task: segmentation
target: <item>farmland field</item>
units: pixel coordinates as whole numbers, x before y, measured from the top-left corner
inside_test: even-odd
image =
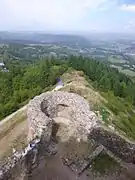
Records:
[[[122,57],[118,55],[114,56],[109,56],[108,61],[112,63],[121,63],[122,64],[127,63],[127,61],[122,59]]]

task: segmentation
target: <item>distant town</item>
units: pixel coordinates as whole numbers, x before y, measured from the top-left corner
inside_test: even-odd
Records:
[[[116,68],[120,71],[132,77],[135,77],[135,42],[134,38],[130,37],[126,38],[127,37],[123,37],[105,38],[98,38],[92,35],[87,37],[83,36],[67,35],[40,34],[16,34],[8,33],[4,34],[4,32],[0,34],[0,69],[4,72],[8,72],[6,65],[7,60],[11,59],[17,60],[22,59],[28,61],[41,59],[46,57],[50,58],[54,58],[65,59],[72,55],[78,56],[89,57],[108,63],[112,67]]]

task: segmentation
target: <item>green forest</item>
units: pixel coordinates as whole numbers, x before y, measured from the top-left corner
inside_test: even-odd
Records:
[[[44,60],[37,61],[39,62],[28,64],[30,63],[25,63],[21,61],[17,61],[11,60],[6,63],[7,69],[8,67],[9,72],[0,72],[0,119],[4,118],[6,116],[15,111],[28,102],[30,99],[46,90],[51,86],[55,84],[56,82],[56,78],[63,74],[67,69],[67,65],[64,63],[58,61],[60,60],[52,60],[44,59]]]
[[[11,60],[5,61],[6,66],[10,72],[0,72],[0,120],[6,116],[15,111],[27,103],[32,98],[37,95],[50,89],[54,85],[56,84],[56,78],[60,76],[65,72],[71,67],[76,70],[80,70],[84,72],[87,78],[97,91],[98,91],[109,101],[106,105],[116,116],[118,121],[114,122],[117,126],[117,127],[125,132],[129,135],[135,136],[135,114],[134,110],[135,100],[135,85],[134,81],[127,76],[121,73],[116,69],[109,67],[109,65],[104,63],[100,61],[89,58],[85,58],[81,57],[72,56],[67,59],[69,60],[49,59],[44,59],[36,61],[27,62],[22,60]]]

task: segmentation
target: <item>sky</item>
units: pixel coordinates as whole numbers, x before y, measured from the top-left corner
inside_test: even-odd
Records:
[[[46,31],[75,32],[118,32],[135,32],[135,0],[0,0],[0,30],[17,31]]]

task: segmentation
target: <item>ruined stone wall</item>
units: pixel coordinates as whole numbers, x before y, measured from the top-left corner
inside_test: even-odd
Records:
[[[100,144],[101,144],[106,147],[106,149],[110,150],[112,153],[122,159],[123,161],[133,163],[134,159],[135,151],[135,144],[128,141],[123,138],[117,134],[112,132],[108,130],[106,130],[102,127],[97,127],[99,128],[92,129],[91,133],[89,135],[90,140],[91,138],[93,139]]]
[[[54,123],[54,119],[59,115],[58,111],[61,111],[65,107],[70,107],[72,111],[69,117],[70,123],[74,129],[71,131],[75,132],[72,135],[77,139],[87,140],[88,139],[93,140],[99,144],[104,146],[105,148],[109,150],[115,155],[127,162],[133,162],[133,158],[135,150],[135,144],[129,142],[117,134],[103,128],[100,121],[98,121],[97,117],[94,112],[91,111],[88,103],[85,99],[78,95],[73,93],[61,92],[48,92],[36,97],[28,103],[28,109],[27,116],[28,114],[29,132],[29,140],[33,140],[33,139],[38,138],[38,142],[34,140],[32,143],[32,147],[28,146],[24,151],[14,154],[7,163],[4,164],[0,169],[0,180],[27,180],[35,167],[36,169],[42,158],[45,158],[44,154],[53,151],[48,149],[51,141],[53,125]]]
[[[48,92],[36,97],[32,100],[30,102],[28,106],[28,111],[27,113],[29,125],[29,138],[34,139],[37,135],[39,138],[42,133],[42,129],[44,132],[45,139],[49,138],[51,134],[52,125],[54,121],[54,120],[58,115],[59,107],[68,107],[73,110],[69,118],[68,119],[71,123],[74,128],[74,132],[73,136],[77,136],[81,138],[85,138],[86,139],[88,135],[90,129],[98,124],[99,124],[99,122],[96,115],[91,111],[88,103],[84,98],[74,93],[62,92]]]
[[[28,140],[30,141],[38,136],[40,138],[42,134],[43,130],[44,132],[44,136],[46,141],[49,141],[49,139],[51,135],[52,123],[52,119],[47,116],[47,114],[42,111],[41,106],[43,100],[46,95],[50,93],[44,93],[40,95],[35,97],[34,99],[29,102],[27,109],[27,117],[29,128]]]
[[[7,160],[8,161],[4,163],[6,164],[3,164],[0,170],[0,180],[27,180],[29,175],[32,168],[32,165],[35,154],[35,151],[32,149],[28,151],[27,152],[24,156],[23,153],[25,151],[19,152],[16,153],[18,154],[13,154],[11,158]],[[37,158],[34,163],[36,166],[37,160]],[[38,145],[36,148],[37,151],[38,147]],[[41,151],[38,151],[38,155],[40,152]]]
[[[26,149],[21,152],[17,152],[9,159],[7,163],[4,164],[0,170],[0,180],[27,180],[29,175],[33,170],[33,166],[37,166],[40,161],[40,159],[44,158],[44,153],[48,153],[49,144],[51,141],[52,133],[52,129],[54,121],[54,119],[57,115],[58,110],[60,106],[64,108],[65,107],[70,107],[71,110],[72,108],[72,114],[70,118],[71,123],[74,127],[73,136],[80,139],[87,135],[88,135],[89,129],[97,124],[97,119],[95,114],[91,111],[90,111],[88,102],[85,99],[78,95],[73,93],[61,92],[46,92],[48,93],[44,93],[30,101],[27,107],[28,108],[27,112],[29,127],[29,132],[28,137],[30,141],[36,138],[40,139],[40,143],[33,143],[37,146],[36,147],[28,150],[27,146]],[[34,160],[36,156],[36,160],[33,164],[33,158]]]
[[[122,137],[117,133],[113,132],[108,128],[108,129],[103,127],[103,126],[96,116],[90,109],[88,102],[85,99],[78,95],[73,93],[61,92],[50,93],[52,92],[48,93],[47,93],[40,95],[40,98],[36,98],[30,103],[30,107],[28,111],[28,119],[35,125],[36,123],[36,126],[34,127],[37,134],[40,132],[36,130],[38,129],[37,121],[39,123],[40,121],[41,126],[45,124],[43,123],[49,122],[53,123],[53,119],[57,116],[58,109],[58,105],[62,105],[62,104],[72,108],[73,112],[74,112],[71,117],[71,119],[72,123],[76,130],[74,131],[76,131],[74,135],[78,136],[79,139],[84,138],[85,140],[84,136],[89,136],[89,138],[93,139],[100,144],[104,146],[113,153],[120,158],[127,162],[132,162],[134,161],[135,151],[135,144],[126,140],[126,139]],[[31,106],[33,110],[31,113]],[[44,114],[43,116],[41,115]]]
[[[13,180],[23,180],[26,175],[27,171],[26,173],[27,170],[26,169],[25,158],[21,159],[17,159],[17,160],[16,164],[12,159],[9,164],[8,162],[6,165],[3,165],[0,171],[0,180],[10,180],[8,179]]]
[[[38,139],[32,141],[31,144],[32,146],[29,145],[24,149],[22,151],[16,152],[8,159],[7,160],[0,168],[0,180],[26,180],[30,179],[31,175],[36,168],[40,165],[40,161],[47,156],[49,156],[53,154],[55,150],[56,149],[53,149],[50,142],[46,143],[44,143],[44,137],[42,136],[40,140]]]

